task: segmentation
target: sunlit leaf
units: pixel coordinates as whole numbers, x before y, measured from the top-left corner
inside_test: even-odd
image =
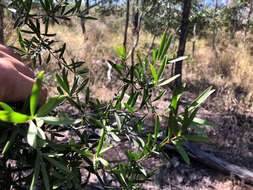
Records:
[[[36,81],[33,86],[31,95],[30,100],[30,112],[33,117],[35,113],[35,111],[36,111],[40,96],[40,93],[42,85],[42,80],[44,76],[44,72],[40,72],[37,77]]]
[[[13,123],[25,123],[30,120],[33,118],[31,116],[27,116],[27,115],[12,111],[0,111],[0,121],[8,122]]]
[[[54,109],[61,103],[63,102],[66,97],[64,96],[55,96],[57,97],[53,97],[48,100],[42,107],[40,107],[37,113],[38,118],[39,117],[42,117],[48,114]]]
[[[37,127],[32,120],[31,122],[30,120],[29,125],[29,126],[27,134],[27,140],[28,144],[34,148],[38,147],[37,146],[37,136],[38,132]]]
[[[162,81],[157,85],[159,86],[163,86],[168,84],[172,82],[179,77],[180,77],[179,73],[178,75],[176,75],[168,79]]]

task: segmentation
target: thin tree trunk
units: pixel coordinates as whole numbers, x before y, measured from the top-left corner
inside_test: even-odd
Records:
[[[135,8],[133,4],[133,28],[132,33],[133,31],[133,36],[134,40],[131,52],[131,81],[133,81],[134,74],[134,70],[135,60],[135,52],[139,42],[140,32],[141,23],[142,19],[143,13],[139,11],[139,8]],[[136,3],[137,7],[139,5],[139,1],[137,0]],[[132,87],[132,91],[133,93],[133,89]]]
[[[212,43],[213,49],[216,53],[216,43],[217,29],[216,23],[214,23],[213,30],[213,42]],[[218,0],[215,0],[215,4],[214,7],[215,5],[214,9],[215,15],[218,8]]]
[[[192,0],[184,0],[183,3],[183,10],[181,23],[180,30],[180,34],[179,45],[177,55],[177,57],[180,57],[184,55],[185,51],[186,42],[188,33],[189,23],[189,17],[191,12],[191,8]],[[182,65],[183,61],[180,61],[176,63],[175,67],[175,71],[174,73],[175,75],[180,74],[180,77],[177,78],[175,82],[175,87],[180,87],[182,84]]]
[[[0,5],[0,43],[2,43],[3,45],[4,41],[4,10],[2,6]],[[1,0],[0,0],[0,4],[1,3]]]
[[[124,33],[124,37],[123,46],[125,49],[126,51],[127,47],[127,40],[128,34],[129,20],[129,16],[130,4],[130,0],[127,0],[126,15],[125,29]]]
[[[80,23],[82,30],[83,35],[87,34],[86,33],[85,20],[85,18],[81,17],[80,19]],[[85,5],[86,11],[87,9],[86,14],[89,14],[89,6],[90,8],[89,0],[86,0]]]
[[[246,40],[249,28],[250,20],[253,10],[253,2],[251,1],[248,3],[250,4],[249,7],[250,5],[249,10],[247,17],[247,21],[244,34],[244,40],[246,43]]]
[[[195,52],[196,46],[195,48],[196,44],[196,37],[197,39],[196,31],[197,23],[195,23],[193,29],[193,36],[192,49],[192,56],[195,57]]]

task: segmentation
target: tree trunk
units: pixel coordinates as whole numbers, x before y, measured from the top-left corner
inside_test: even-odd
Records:
[[[129,20],[129,16],[130,4],[130,0],[127,0],[126,15],[125,29],[124,33],[124,37],[123,46],[125,49],[126,51],[127,47],[127,40],[128,32]]]
[[[80,22],[82,30],[83,35],[85,35],[86,31],[85,22],[85,18],[81,17],[80,20]],[[86,0],[85,5],[85,9],[87,10],[86,13],[88,16],[89,12],[89,6],[90,8],[89,0]]]
[[[216,58],[215,62],[217,60],[218,56],[218,54],[216,46],[216,41],[218,30],[218,26],[217,26],[215,21],[213,28],[213,35],[212,44],[212,48],[215,54],[215,60]],[[218,0],[215,0],[215,14],[218,8]],[[216,21],[216,18],[215,19]]]
[[[179,45],[177,55],[177,57],[180,57],[184,55],[185,51],[186,42],[188,33],[189,23],[189,17],[191,12],[191,8],[192,0],[184,0],[183,3],[183,10],[181,23],[180,30],[180,34]],[[180,74],[180,77],[176,79],[175,83],[175,87],[180,87],[182,84],[182,65],[183,61],[180,61],[175,64],[175,71],[174,73],[175,75]]]
[[[136,8],[134,4],[133,5],[133,21],[132,19],[133,27],[132,31],[133,35],[133,44],[131,52],[131,81],[133,81],[134,74],[134,70],[133,70],[135,63],[135,52],[139,42],[140,32],[142,18],[143,14],[139,9],[139,0],[136,1]],[[133,86],[132,88],[132,93],[133,91]]]
[[[212,45],[213,50],[216,51],[216,43],[217,29],[216,23],[214,22],[213,28],[213,32]],[[218,0],[215,0],[215,15],[218,7]],[[216,21],[216,18],[215,19]]]
[[[250,25],[249,27],[250,23],[250,19],[253,11],[253,3],[251,0],[249,3],[249,11],[247,17],[247,22],[245,27],[244,38],[245,43],[246,41],[246,40],[248,32]]]
[[[2,43],[3,45],[4,41],[4,10],[2,6],[0,5],[0,43]],[[1,3],[1,0],[0,0],[0,4]]]
[[[192,48],[192,56],[195,57],[196,42],[197,37],[196,32],[197,23],[195,23],[193,29],[193,35]]]

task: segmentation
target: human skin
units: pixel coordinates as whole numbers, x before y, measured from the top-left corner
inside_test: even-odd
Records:
[[[35,82],[35,76],[32,70],[31,70],[27,67],[25,65],[22,61],[22,59],[9,48],[5,46],[0,44],[0,101],[7,102],[15,102],[24,101],[28,98],[31,93],[32,87]],[[46,101],[47,95],[47,89],[43,87],[41,91],[40,96],[39,103],[42,104]]]

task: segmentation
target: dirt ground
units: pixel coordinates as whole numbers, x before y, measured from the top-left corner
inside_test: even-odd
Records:
[[[224,106],[220,107],[219,102],[215,102],[220,98],[216,97],[212,98],[201,108],[198,116],[211,122],[213,127],[206,127],[205,129],[210,139],[210,143],[206,144],[201,144],[201,149],[216,156],[232,163],[246,168],[253,171],[253,114],[252,109],[245,105],[236,102],[228,107]],[[192,162],[190,166],[187,165],[177,156],[173,154],[170,160],[162,160],[158,158],[152,161],[152,166],[158,166],[159,168],[155,175],[150,182],[144,184],[143,188],[149,190],[163,189],[174,190],[184,189],[189,190],[207,189],[210,190],[242,190],[253,189],[253,186],[237,179],[233,175],[228,176],[197,162]],[[192,99],[197,95],[189,93],[185,99]],[[109,89],[103,88],[99,93],[104,93]],[[158,106],[164,107],[163,102],[160,102]]]

